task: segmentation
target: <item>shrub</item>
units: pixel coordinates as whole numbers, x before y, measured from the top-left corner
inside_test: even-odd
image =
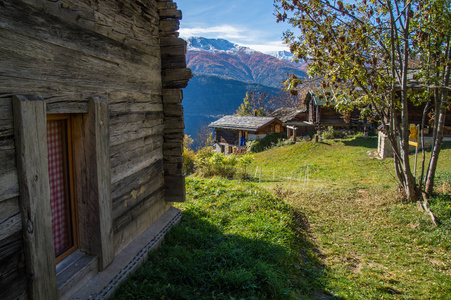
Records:
[[[193,139],[188,135],[184,135],[183,147],[183,151],[182,156],[184,157],[183,174],[186,175],[192,174],[194,171],[194,162],[196,157],[196,153],[191,148],[191,147],[193,143]]]
[[[330,139],[339,138],[343,137],[343,133],[338,131],[332,126],[328,126],[326,131],[324,131],[321,133],[321,137],[324,139]]]
[[[264,137],[263,139],[249,143],[248,144],[248,149],[250,152],[257,153],[271,148],[277,145],[286,138],[286,134],[284,133],[272,133],[274,134],[269,134]]]

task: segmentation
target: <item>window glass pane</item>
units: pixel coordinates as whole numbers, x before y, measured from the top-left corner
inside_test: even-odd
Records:
[[[70,218],[67,167],[67,143],[66,120],[48,120],[47,125],[48,162],[49,171],[50,191],[50,198],[52,218],[52,228],[55,251],[55,256],[58,256],[72,246],[70,227]]]

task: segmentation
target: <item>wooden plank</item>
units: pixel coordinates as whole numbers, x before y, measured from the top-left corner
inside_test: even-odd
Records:
[[[179,104],[164,104],[164,111],[165,117],[183,117],[183,106]]]
[[[161,102],[161,97],[158,103],[149,103],[151,102],[141,103],[124,102],[118,103],[111,103],[111,105],[110,109],[112,113],[119,112],[128,112],[132,113],[145,112],[150,112],[163,111],[163,106]]]
[[[163,158],[163,152],[161,148],[160,149],[156,149],[144,157],[140,157],[131,159],[128,163],[118,166],[112,169],[111,183],[113,184],[129,176],[134,173],[139,171],[149,166],[155,162]]]
[[[163,100],[164,104],[168,104],[173,103],[173,104],[180,103],[182,103],[181,102],[183,98],[183,91],[180,89],[164,89],[163,92]]]
[[[38,97],[13,96],[13,106],[17,162],[20,193],[20,207],[23,218],[23,234],[29,292],[30,297],[34,299],[56,299],[57,295],[55,264],[52,233],[50,202],[43,199],[50,199],[46,135],[46,115],[44,99]]]
[[[121,124],[138,122],[142,122],[146,120],[147,119],[156,119],[163,118],[163,112],[161,111],[153,111],[151,112],[138,112],[128,113],[120,112],[110,113],[110,126]]]
[[[191,79],[193,75],[192,74],[191,70],[187,68],[183,68],[179,69],[168,69],[163,71],[163,87],[172,89],[175,88],[184,88],[187,86],[189,79]]]
[[[15,215],[20,213],[19,201],[18,197],[8,199],[0,203],[0,224],[4,222],[8,219]]]
[[[11,97],[7,97],[5,98],[0,98],[0,138],[4,138],[13,135],[13,124],[12,105],[12,101]]]
[[[164,145],[163,152],[165,157],[168,156],[181,156],[183,151],[183,142],[181,141],[179,142],[165,142]]]
[[[87,101],[60,101],[56,102],[50,102],[46,103],[46,106],[47,114],[68,114],[87,113],[88,111],[88,105]]]
[[[174,8],[169,8],[171,9],[163,9],[159,10],[160,19],[172,18],[174,19],[181,20],[182,18],[182,13],[181,11]]]
[[[179,20],[175,19],[164,19],[160,21],[160,26],[159,31],[160,29],[160,35],[163,37],[167,37],[169,33],[170,34],[171,34],[179,30],[180,26],[180,24]]]
[[[160,148],[163,142],[163,136],[161,135],[152,135],[150,136],[146,136],[142,138],[130,141],[123,144],[121,144],[115,145],[110,147],[111,158],[113,158],[119,156],[123,153],[126,153],[134,150],[135,149],[143,148],[148,147],[152,148],[150,151],[155,149],[154,145],[157,144]]]
[[[134,189],[130,193],[125,195],[116,201],[114,202],[113,211],[113,218],[115,219],[122,215],[128,211],[140,202],[145,200],[150,195],[159,189],[163,187],[164,183],[164,177],[162,171],[160,174],[150,177],[146,177],[151,180],[140,186],[136,185]]]
[[[162,55],[162,68],[163,70],[170,69],[176,69],[185,68],[186,66],[186,56],[183,54],[179,55]]]
[[[112,114],[118,114],[126,112],[152,112],[155,110],[145,109],[143,111],[142,106],[133,107],[134,102],[140,105],[147,103],[157,104],[161,103],[161,90],[156,85],[152,91],[141,92],[123,89],[120,89],[120,82],[114,88],[110,88],[90,86],[90,87],[71,84],[61,84],[57,82],[46,82],[23,78],[19,81],[12,81],[10,77],[4,76],[0,74],[0,97],[12,95],[11,91],[32,92],[40,95],[46,100],[46,104],[57,102],[85,102],[90,97],[97,96],[109,99],[110,104],[118,103],[117,108]],[[161,105],[159,111],[163,111]]]
[[[0,169],[2,172],[0,175],[0,202],[18,196],[19,192],[16,165],[16,155],[15,151],[14,142],[11,138],[6,140],[0,140]]]
[[[166,176],[182,176],[183,174],[183,163],[166,163],[165,161],[164,166],[165,177]]]
[[[22,218],[20,212],[18,212],[18,213],[12,216],[11,216],[2,222],[0,224],[0,240],[2,240],[16,233],[21,231],[22,227]]]
[[[130,132],[134,132],[143,131],[149,129],[153,129],[162,125],[163,125],[163,118],[147,118],[137,122],[121,123],[115,124],[110,126],[111,134],[111,138],[128,134]]]
[[[159,86],[161,82],[160,70],[161,62],[152,57],[145,65],[130,64],[126,62],[117,63],[113,61],[107,61],[65,48],[56,46],[45,41],[35,40],[8,30],[0,29],[0,59],[2,63],[2,72],[15,81],[22,78],[43,81],[50,81],[74,85],[103,87],[113,89],[119,86],[124,89],[148,92],[153,91],[155,86]]]
[[[67,1],[63,3],[52,1],[28,1],[28,5],[20,1],[10,1],[4,1],[3,9],[5,22],[3,26],[9,26],[26,33],[37,34],[43,32],[50,37],[40,35],[36,38],[52,40],[52,36],[70,36],[74,38],[72,42],[75,48],[78,42],[80,48],[88,48],[85,41],[93,37],[107,37],[111,41],[122,43],[126,42],[128,46],[143,51],[155,51],[154,45],[158,44],[158,17],[156,9],[152,1],[148,1],[139,7],[135,15],[131,16],[126,16],[127,5],[137,5],[128,1],[123,1],[120,5],[114,1],[98,2],[94,4],[87,1]],[[105,49],[105,45],[99,45],[99,50]],[[28,32],[22,25],[30,28]],[[49,27],[45,31],[45,25]],[[113,55],[115,49],[111,49]],[[40,12],[45,10],[46,14]],[[78,36],[75,30],[79,31]]]
[[[162,123],[161,125],[157,125],[151,128],[140,128],[133,131],[125,132],[123,134],[111,136],[110,138],[110,142],[111,146],[119,145],[128,142],[138,139],[144,138],[149,136],[158,135],[162,135],[162,134],[164,130],[164,126]]]
[[[144,142],[142,138],[141,140],[133,141],[124,146],[124,148],[128,148],[132,145],[127,145],[130,144],[137,146],[128,150],[124,149],[111,155],[111,165],[112,169],[125,164],[129,164],[133,160],[139,160],[143,159],[144,160],[150,157],[150,156],[154,150],[161,149],[163,144],[163,140],[162,136],[156,136],[152,143],[147,143],[141,147],[139,146]]]
[[[152,207],[156,203],[164,199],[164,188],[162,187],[150,195],[145,199],[132,207],[122,215],[114,220],[114,233],[116,234],[128,226],[141,215],[148,212]]]
[[[8,172],[15,169],[16,164],[15,155],[14,140],[10,139],[5,139],[7,140],[0,140],[0,170],[2,170],[2,172]]]
[[[79,221],[80,249],[99,258],[99,269],[103,270],[114,258],[114,251],[112,231],[111,175],[110,170],[109,129],[109,114],[107,101],[100,98],[90,98],[88,104],[88,114],[75,116],[73,130],[73,140],[74,153],[80,153],[74,157],[76,177],[76,193],[79,197],[77,201],[79,213]]]
[[[19,186],[17,172],[16,170],[11,170],[4,173],[0,174],[0,203],[5,200],[19,196]]]
[[[163,161],[161,160],[154,163],[148,167],[127,177],[120,181],[112,185],[112,189],[113,207],[117,201],[121,201],[121,199],[129,194],[131,194],[133,190],[142,185],[148,182],[150,178],[159,174],[163,172]]]
[[[157,10],[168,9],[177,9],[177,5],[171,1],[157,1],[156,3],[157,5],[155,6],[159,9]]]
[[[10,300],[15,299],[23,299],[23,296],[26,295],[27,288],[27,284],[25,266],[23,258],[24,255],[23,250],[23,243],[19,232],[13,239],[9,239],[8,243],[3,243],[0,247],[0,299]]]
[[[183,176],[165,176],[165,200],[168,202],[184,202],[186,198],[185,181],[185,177]]]

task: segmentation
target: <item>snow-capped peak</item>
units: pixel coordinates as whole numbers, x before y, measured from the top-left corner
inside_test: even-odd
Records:
[[[289,62],[293,62],[294,56],[293,54],[287,51],[275,51],[277,52],[268,53],[268,54],[281,60],[287,61]]]
[[[186,40],[187,42],[187,51],[202,51],[217,52],[236,53],[242,51],[249,53],[256,52],[249,48],[241,46],[237,44],[231,42],[224,39],[211,39],[200,37],[191,37]]]

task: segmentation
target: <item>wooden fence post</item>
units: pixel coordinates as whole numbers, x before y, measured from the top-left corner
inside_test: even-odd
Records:
[[[260,167],[259,182],[259,187],[261,185],[262,171],[262,167]]]

